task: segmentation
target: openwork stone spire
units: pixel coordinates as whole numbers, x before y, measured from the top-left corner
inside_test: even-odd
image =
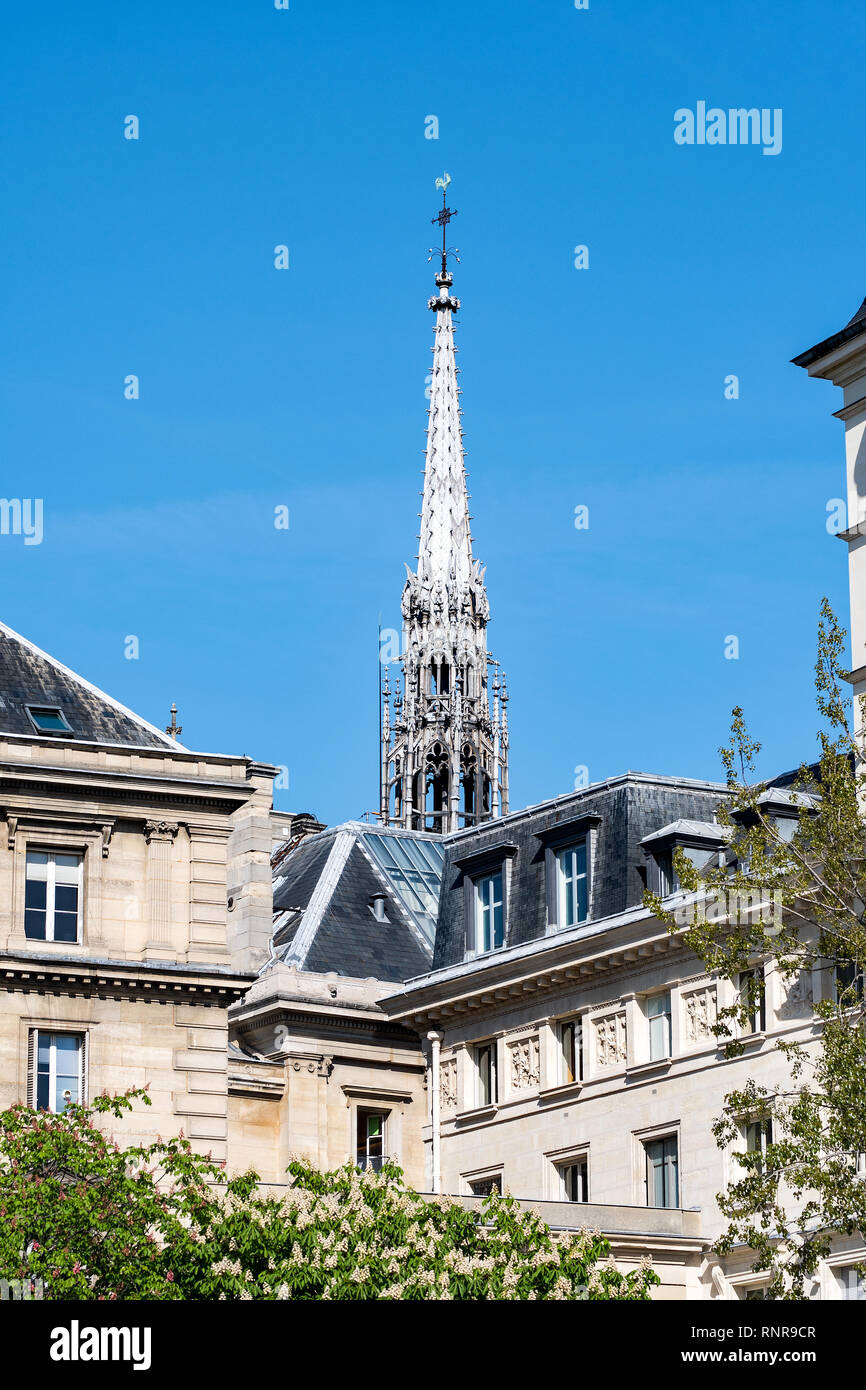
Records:
[[[487,649],[486,634],[489,611],[482,566],[473,558],[462,437],[453,318],[461,303],[450,295],[453,280],[447,258],[457,253],[446,246],[447,224],[455,214],[446,204],[447,175],[436,183],[443,190],[443,207],[435,221],[442,227],[441,267],[435,278],[438,293],[427,302],[436,317],[417,572],[408,571],[402,598],[403,629],[402,680],[395,683],[393,703],[387,678],[383,688],[381,739],[382,775],[381,820],[407,828],[447,832],[501,815],[508,810],[506,684]],[[487,669],[492,665],[496,672],[491,682]]]

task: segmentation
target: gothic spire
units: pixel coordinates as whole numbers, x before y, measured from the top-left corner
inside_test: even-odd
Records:
[[[452,316],[460,304],[451,294],[453,279],[447,260],[457,252],[446,245],[447,227],[455,212],[447,206],[446,191],[450,177],[436,181],[443,194],[443,206],[434,221],[442,230],[441,260],[435,279],[438,293],[427,301],[436,316],[418,562],[416,572],[408,571],[402,599],[403,628],[402,685],[394,689],[392,721],[390,711],[391,696],[383,691],[381,742],[382,789],[380,814],[384,822],[414,829],[448,832],[492,818],[507,810],[507,730],[504,687],[491,710],[486,639],[489,610],[482,568],[472,554]]]

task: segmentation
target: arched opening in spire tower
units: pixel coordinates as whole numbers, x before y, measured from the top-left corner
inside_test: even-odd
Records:
[[[430,671],[430,694],[434,697],[450,694],[450,666],[446,659],[438,660],[434,657]]]
[[[450,784],[448,753],[438,741],[430,747],[425,760],[424,787],[424,800],[419,828],[440,832],[447,831],[448,808]]]
[[[471,744],[467,743],[462,746],[460,763],[461,769],[460,775],[461,787],[461,817],[463,826],[475,824],[477,817],[476,805],[477,801],[477,780],[478,772],[476,754]]]

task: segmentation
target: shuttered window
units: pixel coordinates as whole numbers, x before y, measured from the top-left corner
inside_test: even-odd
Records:
[[[69,1103],[80,1103],[86,1100],[87,1039],[84,1033],[60,1032],[31,1028],[28,1040],[28,1075],[27,1094],[28,1106],[58,1113],[63,1111]]]

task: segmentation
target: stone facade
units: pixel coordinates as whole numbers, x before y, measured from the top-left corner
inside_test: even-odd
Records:
[[[426,1067],[419,1040],[412,1031],[389,1021],[378,1006],[389,987],[381,982],[310,973],[280,963],[261,976],[242,1001],[231,1007],[231,1031],[234,1044],[229,1060],[230,1120],[229,1167],[236,1172],[252,1165],[268,1183],[286,1182],[286,1167],[292,1156],[304,1157],[324,1170],[358,1159],[359,1113],[382,1117],[384,1140],[382,1155],[400,1163],[410,1184],[425,1187],[423,1128],[428,1110]]]
[[[71,1068],[65,1090],[85,1097],[147,1085],[152,1102],[111,1126],[127,1142],[184,1132],[197,1150],[225,1159],[228,1151],[227,1006],[242,996],[268,953],[271,933],[270,826],[272,768],[243,758],[191,753],[93,688],[8,629],[1,629],[0,663],[6,682],[0,725],[0,990],[0,1107],[35,1098],[40,1087],[62,1097],[64,1068]],[[59,709],[70,728],[59,736],[22,732],[14,699],[22,693],[38,708]],[[52,910],[74,902],[62,928]],[[71,888],[57,887],[62,870],[70,877]]]

